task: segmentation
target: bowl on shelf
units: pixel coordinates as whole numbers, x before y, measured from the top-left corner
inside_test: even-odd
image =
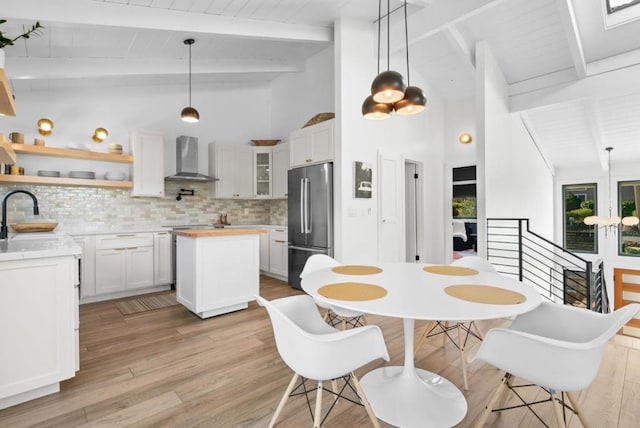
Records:
[[[123,172],[113,172],[109,171],[105,173],[104,178],[105,180],[116,181],[124,181],[126,178],[126,174]]]
[[[42,222],[38,223],[35,222],[31,223],[13,223],[9,226],[17,233],[48,232],[53,231],[57,227],[58,223],[56,222]]]
[[[280,139],[259,140],[258,140],[254,139],[251,140],[255,146],[273,146],[277,144],[277,143],[281,141]]]

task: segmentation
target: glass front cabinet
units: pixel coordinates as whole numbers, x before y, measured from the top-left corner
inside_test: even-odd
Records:
[[[272,190],[272,152],[271,147],[254,147],[253,162],[254,171],[253,172],[254,178],[253,182],[254,194],[254,198],[271,198]]]

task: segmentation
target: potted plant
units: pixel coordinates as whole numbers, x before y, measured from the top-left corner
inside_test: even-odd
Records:
[[[0,29],[0,68],[4,68],[4,47],[14,45],[14,42],[20,39],[27,39],[33,34],[39,34],[37,30],[43,28],[38,21],[33,25],[25,32],[13,38],[5,37],[5,35]],[[8,21],[3,19],[0,19],[0,26]]]

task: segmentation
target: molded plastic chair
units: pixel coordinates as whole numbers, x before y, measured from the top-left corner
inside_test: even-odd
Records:
[[[576,413],[583,426],[587,424],[577,405],[577,400],[573,392],[582,390],[591,384],[597,374],[606,344],[640,309],[640,304],[631,304],[623,307],[610,314],[601,314],[584,309],[560,304],[543,302],[539,307],[530,312],[517,316],[509,328],[494,328],[489,331],[475,358],[485,361],[506,372],[493,396],[481,415],[476,426],[483,427],[495,406],[502,407],[506,401],[508,392],[519,386],[513,386],[513,378],[517,377],[542,387],[549,393],[549,399],[533,403],[526,403],[519,407],[526,406],[533,411],[530,405],[549,401],[553,403],[557,425],[564,428],[564,408],[568,408]],[[571,406],[563,402],[566,391]],[[495,409],[499,411],[507,409]]]
[[[459,349],[463,374],[464,387],[468,391],[467,360],[465,352],[469,338],[473,337],[479,341],[483,340],[484,334],[475,321],[465,322],[454,322],[453,324],[443,321],[434,321],[427,324],[415,349],[414,356],[418,353],[427,338],[442,334],[443,340],[443,347],[447,338]],[[477,256],[468,256],[455,260],[450,266],[455,266],[472,268],[482,272],[487,272],[496,273],[495,269],[488,260]],[[457,334],[455,340],[450,333],[455,330]]]
[[[277,348],[282,360],[295,372],[268,426],[273,427],[289,396],[294,395],[298,383],[301,377],[318,381],[314,416],[314,428],[319,428],[324,419],[321,417],[322,407],[323,381],[331,380],[335,399],[327,413],[326,417],[347,387],[356,392],[374,426],[379,427],[379,423],[369,404],[357,378],[353,372],[364,365],[379,358],[389,361],[389,357],[382,333],[378,326],[365,326],[342,331],[328,325],[322,318],[312,298],[307,295],[299,295],[274,300],[270,302],[256,295],[257,302],[266,308],[270,316]],[[336,379],[344,378],[345,384],[338,393]]]
[[[347,328],[347,325],[354,327],[366,325],[366,320],[363,313],[333,306],[314,298],[315,304],[326,310],[323,319],[333,326],[340,323],[343,330]],[[303,278],[307,275],[320,269],[340,266],[341,264],[331,257],[323,254],[314,254],[308,258],[299,277]]]

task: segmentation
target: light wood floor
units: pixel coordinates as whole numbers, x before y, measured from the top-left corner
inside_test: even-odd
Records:
[[[64,382],[59,393],[0,411],[0,427],[152,426],[157,427],[266,427],[276,406],[292,374],[282,362],[276,350],[269,320],[265,310],[252,302],[247,310],[203,320],[199,319],[180,305],[123,317],[111,301],[81,306],[81,369],[73,379]],[[591,386],[580,394],[579,400],[592,427],[640,427],[640,340],[620,336],[609,343],[598,377]],[[464,392],[470,409],[459,427],[471,426],[499,380],[500,373],[492,367],[477,362],[470,365],[470,390]],[[461,388],[462,382],[458,353],[450,343],[442,347],[440,340],[433,340],[417,355],[416,366],[444,375]],[[402,365],[402,325],[400,320],[370,316],[368,320],[381,326],[392,358],[391,364]],[[363,407],[340,403],[324,424],[328,427],[370,427]],[[278,425],[282,427],[311,427],[311,421],[304,398],[289,399]],[[519,427],[542,426],[523,409],[491,416],[488,427]],[[261,294],[269,299],[295,294],[294,290],[284,283],[267,277],[261,277]],[[551,407],[545,404],[541,412],[547,423],[552,423]],[[359,376],[383,363],[379,362],[358,370]],[[569,427],[581,426],[576,418],[571,418]],[[425,325],[419,322],[416,330]]]

